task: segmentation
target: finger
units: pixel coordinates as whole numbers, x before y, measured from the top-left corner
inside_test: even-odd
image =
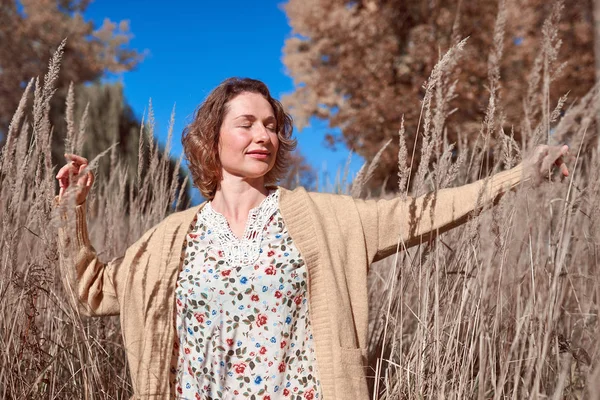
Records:
[[[91,187],[93,185],[94,181],[94,175],[91,171],[87,173],[89,178],[88,177],[87,187]]]
[[[555,164],[559,169],[560,173],[565,177],[569,175],[569,173],[568,168],[566,164],[563,160],[562,157],[560,157],[556,160]]]
[[[66,178],[62,178],[58,180],[59,182],[59,187],[62,188],[67,188],[69,186],[69,182],[68,177]]]
[[[84,164],[88,164],[88,160],[85,158],[78,155],[69,153],[65,153],[65,155],[64,155],[66,159],[73,162],[78,165]]]
[[[87,185],[86,184],[87,178],[87,173],[86,175],[82,175],[87,165],[83,164],[85,165],[80,165],[78,169],[77,175],[80,177],[77,182],[77,185],[82,187]]]
[[[56,176],[56,179],[60,179],[59,180],[63,178],[68,177],[69,173],[69,171],[72,167],[72,165],[70,162],[62,167],[61,168],[58,172]]]

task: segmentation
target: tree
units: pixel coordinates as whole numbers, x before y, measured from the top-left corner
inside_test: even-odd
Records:
[[[295,91],[283,99],[301,128],[313,117],[327,120],[331,128],[340,128],[341,136],[329,135],[329,144],[342,142],[370,162],[385,142],[397,135],[404,115],[406,130],[406,140],[410,154],[414,143],[421,110],[418,102],[424,95],[423,84],[442,55],[462,38],[469,37],[463,57],[451,79],[457,79],[456,96],[450,104],[457,109],[445,121],[449,140],[457,141],[459,133],[472,143],[478,135],[489,99],[488,64],[494,43],[494,29],[498,13],[498,0],[483,0],[475,2],[455,0],[392,0],[388,1],[366,0],[351,1],[337,0],[290,0],[284,7],[294,32],[284,46],[284,62],[295,83]],[[503,88],[498,94],[504,114],[499,116],[508,132],[515,125],[519,141],[524,117],[523,105],[529,92],[536,96],[544,95],[541,90],[529,90],[535,58],[540,51],[542,26],[553,5],[542,0],[507,0],[504,24],[504,55],[499,64]],[[549,103],[555,105],[558,98],[568,91],[572,100],[586,93],[594,83],[592,0],[569,2],[558,24],[562,45],[562,56],[570,62],[553,84]],[[370,182],[371,187],[380,187],[386,178],[397,173],[398,142],[396,138],[382,155],[379,167]],[[395,178],[387,182],[386,190],[397,190]]]
[[[101,27],[95,29],[93,23],[84,20],[82,14],[88,6],[89,0],[2,0],[0,4],[0,99],[0,133],[5,133],[9,122],[17,106],[27,82],[33,77],[44,75],[48,61],[55,50],[64,38],[68,38],[64,53],[62,67],[57,85],[65,88],[69,82],[79,83],[92,81],[99,78],[108,72],[116,73],[131,70],[142,59],[139,53],[127,47],[130,37],[127,20],[116,24],[106,19]]]

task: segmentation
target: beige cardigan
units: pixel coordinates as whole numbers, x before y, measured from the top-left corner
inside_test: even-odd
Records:
[[[489,202],[521,182],[522,169],[521,165],[500,173],[486,182],[481,181],[417,198],[382,200],[361,200],[347,196],[308,192],[301,188],[290,191],[280,187],[280,210],[290,234],[301,253],[309,271],[309,309],[316,350],[318,372],[324,399],[368,399],[366,375],[375,375],[365,367],[368,326],[367,275],[369,264],[397,252],[399,242],[409,247],[464,222],[477,206],[478,199]],[[59,229],[62,273],[77,295],[81,312],[91,316],[119,314],[135,399],[166,399],[171,397],[169,386],[169,371],[175,334],[175,289],[180,267],[182,246],[191,221],[203,205],[172,214],[147,232],[127,250],[125,255],[106,264],[99,261],[87,235],[85,205],[76,206],[75,216],[76,234],[69,235],[64,227]]]

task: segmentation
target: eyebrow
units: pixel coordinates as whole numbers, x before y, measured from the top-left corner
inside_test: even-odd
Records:
[[[254,121],[258,119],[253,115],[249,114],[244,114],[234,118],[234,120],[241,119],[245,118],[251,121]],[[277,121],[275,117],[274,116],[270,116],[266,118],[265,117],[265,121],[270,122],[275,122]]]

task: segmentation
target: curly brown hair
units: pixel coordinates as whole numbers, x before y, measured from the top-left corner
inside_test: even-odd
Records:
[[[293,124],[291,116],[285,112],[281,103],[272,97],[266,85],[258,80],[247,78],[228,78],[213,90],[195,111],[193,121],[183,129],[182,142],[190,171],[195,185],[206,199],[212,200],[222,178],[222,167],[219,159],[218,148],[220,129],[228,109],[228,102],[242,93],[254,93],[261,94],[272,106],[276,120],[276,128],[279,144],[275,165],[265,176],[265,184],[275,184],[285,173],[289,164],[291,152],[296,148],[297,143],[296,139],[292,138]]]

